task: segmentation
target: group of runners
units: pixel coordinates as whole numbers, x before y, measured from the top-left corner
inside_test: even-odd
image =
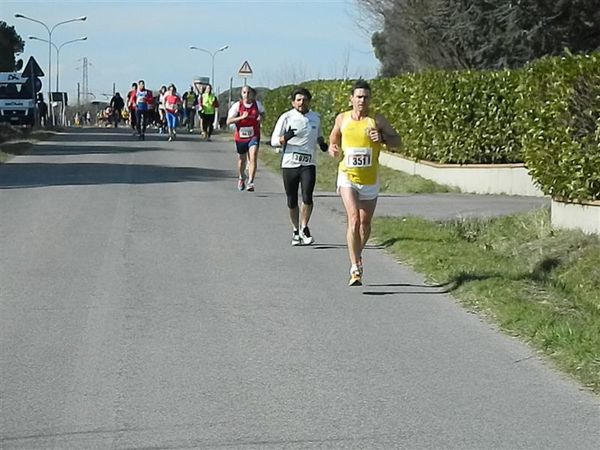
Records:
[[[371,88],[365,80],[358,80],[353,86],[349,99],[352,109],[337,116],[327,144],[322,134],[320,115],[310,109],[311,93],[305,88],[294,89],[290,98],[292,108],[278,118],[270,140],[272,146],[281,148],[281,168],[289,215],[293,230],[291,246],[311,245],[315,241],[308,226],[313,209],[313,194],[316,182],[317,148],[335,158],[340,158],[337,180],[337,190],[343,202],[347,217],[346,237],[350,262],[349,286],[362,286],[364,267],[362,254],[371,233],[371,223],[376,206],[379,192],[379,156],[382,146],[400,147],[400,137],[384,116],[370,112]],[[264,107],[256,99],[256,90],[244,85],[241,92],[241,100],[232,105],[228,113],[227,124],[235,124],[234,140],[238,156],[238,189],[253,191],[257,156],[260,143],[260,123],[265,113]],[[303,205],[298,202],[299,189]]]
[[[362,286],[364,267],[362,254],[371,233],[371,225],[379,193],[379,156],[382,146],[400,147],[400,137],[384,116],[370,112],[371,86],[362,78],[353,85],[349,98],[351,109],[337,115],[327,144],[322,132],[320,115],[310,109],[312,94],[306,88],[297,88],[291,94],[291,108],[278,118],[270,140],[271,146],[280,148],[282,177],[292,229],[291,246],[309,245],[315,242],[308,225],[313,209],[313,194],[316,182],[317,151],[327,152],[332,158],[339,158],[337,181],[337,191],[342,200],[347,216],[346,238],[350,262],[349,286]],[[241,99],[230,106],[226,123],[234,128],[234,140],[237,153],[237,190],[254,192],[262,122],[265,116],[265,108],[257,99],[256,90],[248,85],[241,88]],[[176,130],[183,110],[188,122],[188,131],[193,129],[193,112],[199,104],[205,140],[211,138],[215,109],[219,106],[209,85],[198,97],[192,88],[180,97],[175,86],[171,84],[160,90],[157,107],[160,122],[164,124],[170,140],[176,139]],[[138,138],[143,140],[155,97],[145,87],[144,80],[134,83],[127,97],[127,103]],[[301,206],[298,200],[299,191],[302,199]]]
[[[160,133],[168,134],[168,141],[176,139],[176,129],[181,123],[186,125],[188,132],[193,133],[197,110],[199,113],[202,135],[205,140],[210,140],[213,133],[215,116],[219,103],[213,92],[210,84],[204,86],[199,93],[193,86],[180,97],[174,84],[165,85],[161,87],[157,96],[146,88],[144,80],[132,83],[131,89],[127,95],[126,104],[130,125],[139,140],[144,140],[147,126],[155,123]],[[115,115],[121,116],[121,111],[125,106],[124,102],[119,104],[119,109],[113,104],[114,96],[110,106],[115,110]]]

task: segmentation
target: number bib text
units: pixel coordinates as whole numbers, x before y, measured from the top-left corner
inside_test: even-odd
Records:
[[[357,168],[370,167],[372,164],[372,148],[346,148],[345,151],[345,163],[346,167],[351,168]]]

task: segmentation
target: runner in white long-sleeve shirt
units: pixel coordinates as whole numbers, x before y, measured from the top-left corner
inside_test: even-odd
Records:
[[[308,225],[313,209],[313,195],[316,179],[316,151],[317,145],[323,151],[327,151],[328,146],[324,141],[322,134],[319,114],[310,110],[310,101],[312,96],[306,88],[298,88],[291,94],[292,109],[280,116],[275,126],[271,139],[271,146],[282,147],[282,158],[281,163],[284,186],[287,198],[287,204],[293,229],[292,245],[309,245],[315,242],[310,232]],[[302,206],[300,211],[298,204],[298,190],[301,186]]]

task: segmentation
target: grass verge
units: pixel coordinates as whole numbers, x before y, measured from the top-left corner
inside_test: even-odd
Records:
[[[458,192],[457,189],[442,185],[418,176],[410,175],[403,172],[397,171],[384,166],[380,166],[380,176],[381,192],[386,193],[425,193],[448,192]],[[336,185],[338,161],[334,160],[326,154],[319,152],[317,156],[317,176],[316,189],[321,191],[332,192],[336,191]],[[263,144],[263,150],[259,152],[260,161],[267,167],[276,172],[280,171],[281,154],[273,152],[267,144]]]
[[[0,163],[4,162],[14,155],[19,155],[25,153],[31,144],[46,139],[50,136],[56,134],[56,131],[34,129],[22,127],[17,127],[7,124],[0,124]]]
[[[444,285],[466,307],[489,318],[510,334],[523,338],[551,359],[563,370],[575,376],[582,384],[596,393],[600,393],[600,238],[577,232],[552,230],[548,209],[541,209],[486,221],[475,219],[438,223],[416,218],[376,218],[373,227],[373,238],[431,280]]]

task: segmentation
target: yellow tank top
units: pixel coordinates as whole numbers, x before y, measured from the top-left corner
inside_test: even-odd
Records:
[[[339,164],[339,170],[343,171],[351,182],[364,185],[371,185],[377,183],[378,175],[379,156],[381,148],[381,144],[372,142],[367,133],[367,128],[376,128],[376,123],[373,117],[369,116],[359,120],[352,119],[351,115],[351,111],[346,111],[343,116],[341,127],[342,140],[341,145],[343,157]]]

